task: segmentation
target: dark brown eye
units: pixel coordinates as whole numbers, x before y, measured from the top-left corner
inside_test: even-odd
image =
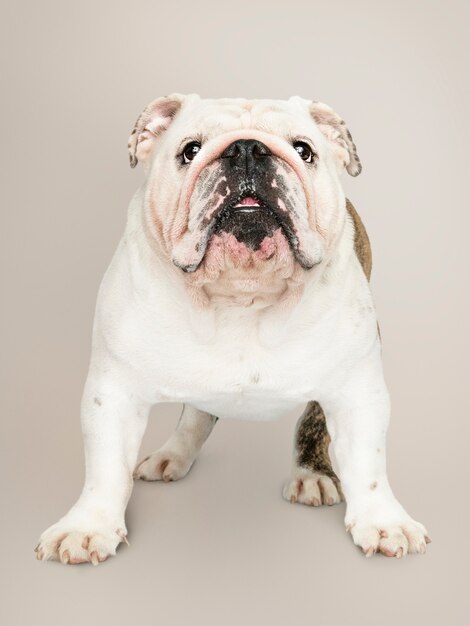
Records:
[[[294,148],[297,152],[302,160],[309,163],[313,162],[314,153],[310,147],[306,142],[298,141],[293,144]]]
[[[182,160],[184,164],[186,164],[193,160],[201,148],[201,144],[196,141],[187,144],[184,149],[182,155]]]

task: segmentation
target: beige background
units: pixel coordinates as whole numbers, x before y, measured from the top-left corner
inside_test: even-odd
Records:
[[[469,604],[466,585],[469,497],[466,483],[469,433],[468,374],[469,103],[469,12],[465,2],[289,1],[174,2],[24,1],[2,2],[4,77],[2,81],[2,306],[1,310],[2,410],[1,616],[5,625],[102,623],[225,626],[306,624],[331,625],[462,624]],[[427,525],[433,540],[426,557],[364,559],[343,530],[344,506],[316,510],[283,502],[280,488],[289,471],[294,414],[272,423],[220,422],[188,478],[174,485],[137,483],[127,514],[132,548],[120,547],[118,556],[98,568],[36,562],[33,551],[40,533],[71,506],[81,487],[83,467],[78,408],[88,362],[92,318],[98,285],[123,229],[127,205],[143,174],[128,168],[126,143],[136,117],[149,100],[173,91],[198,92],[204,96],[286,97],[296,94],[326,101],[347,119],[365,168],[359,178],[345,180],[345,188],[367,224],[374,250],[373,287],[383,336],[385,369],[394,407],[389,437],[389,471],[393,487],[409,512]],[[164,405],[154,411],[141,453],[145,454],[160,446],[174,426],[179,405]]]

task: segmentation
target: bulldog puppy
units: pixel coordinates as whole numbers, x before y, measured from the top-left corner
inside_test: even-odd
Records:
[[[287,500],[313,506],[338,503],[344,497],[347,503],[345,526],[367,557],[378,551],[390,557],[425,552],[428,539],[425,527],[412,519],[396,499],[387,480],[385,454],[390,405],[382,370],[380,337],[368,282],[371,268],[370,244],[360,219],[342,191],[340,175],[344,169],[354,177],[362,170],[353,140],[343,120],[327,105],[293,96],[288,101],[202,98],[175,94],[154,100],[139,117],[129,141],[131,167],[141,161],[147,177],[130,203],[126,230],[102,282],[97,301],[90,368],[82,400],[81,415],[86,457],[86,482],[77,502],[66,515],[42,534],[37,550],[37,559],[96,564],[115,554],[119,542],[128,542],[124,513],[135,478],[173,481],[185,476],[218,418],[274,419],[303,402],[307,404],[296,429],[292,472],[283,493]],[[161,449],[135,466],[150,407],[164,400],[185,403],[176,431]],[[338,466],[338,477],[333,470],[327,449],[331,438]]]

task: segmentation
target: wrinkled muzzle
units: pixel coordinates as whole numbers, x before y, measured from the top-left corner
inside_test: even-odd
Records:
[[[277,141],[239,138],[229,142],[214,155],[214,151],[204,160],[200,161],[192,179],[185,201],[187,205],[187,228],[173,250],[173,263],[186,272],[195,272],[201,264],[212,238],[218,235],[228,235],[241,245],[252,251],[263,250],[270,239],[284,238],[296,260],[305,270],[310,269],[322,260],[323,250],[321,239],[311,224],[309,213],[311,201],[306,190],[306,181],[302,169]]]

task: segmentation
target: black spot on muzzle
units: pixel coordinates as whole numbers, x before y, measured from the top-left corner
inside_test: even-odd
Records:
[[[246,246],[255,251],[259,249],[264,238],[272,236],[275,230],[281,227],[273,212],[267,206],[262,206],[249,210],[245,210],[237,208],[228,209],[222,213],[215,226],[214,232],[226,231],[233,234],[238,241],[245,243]]]

